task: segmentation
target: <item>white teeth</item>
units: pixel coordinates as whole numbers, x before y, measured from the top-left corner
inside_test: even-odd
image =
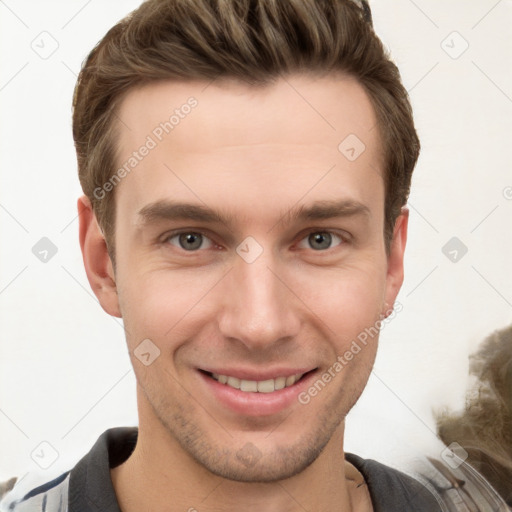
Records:
[[[253,381],[247,380],[242,379],[241,381],[240,379],[240,390],[243,391],[250,392],[254,392],[258,391],[258,383],[257,381]]]
[[[270,379],[268,380],[262,381],[258,381],[257,384],[257,391],[259,392],[266,393],[270,393],[274,391],[275,387],[274,379]]]
[[[277,379],[276,377],[274,384],[274,388],[275,390],[279,390],[284,388],[286,384],[286,378],[284,377],[278,377]]]
[[[226,383],[230,386],[237,389],[240,389],[240,379],[233,377],[228,377]]]
[[[236,389],[246,392],[272,393],[273,392],[295,384],[304,374],[298,374],[286,377],[279,377],[262,381],[259,381],[240,379],[234,377],[212,373],[211,376],[220,383],[225,384]]]
[[[287,376],[285,386],[287,387],[293,385],[295,383],[296,377],[297,376],[293,375],[288,377]]]

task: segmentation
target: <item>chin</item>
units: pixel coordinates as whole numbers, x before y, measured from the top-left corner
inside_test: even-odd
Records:
[[[209,453],[188,452],[195,460],[213,474],[231,481],[243,483],[271,483],[287,479],[302,472],[317,459],[329,439],[319,445],[317,438],[316,444],[302,443],[286,447],[275,447],[269,450],[261,451],[253,443],[248,442],[239,449],[230,449],[220,457],[216,457]]]
[[[293,425],[293,432],[267,433],[247,431],[226,437],[224,431],[218,435],[203,428],[197,424],[186,420],[183,416],[173,415],[172,420],[163,422],[164,427],[170,435],[176,439],[186,453],[199,464],[215,475],[231,481],[246,483],[269,483],[288,479],[306,470],[321,454],[343,419],[344,415],[333,415],[332,411],[323,417],[319,416],[315,425],[309,425],[309,432],[298,433],[299,425]]]

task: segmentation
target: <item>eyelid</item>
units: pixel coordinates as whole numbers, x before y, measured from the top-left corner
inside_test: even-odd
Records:
[[[322,250],[316,250],[308,248],[317,253],[327,252],[337,247],[345,244],[351,242],[351,236],[346,232],[341,233],[337,230],[332,230],[324,228],[310,228],[303,234],[299,235],[299,243],[305,240],[310,235],[316,233],[327,233],[334,236],[339,238],[342,242],[335,246]]]
[[[169,232],[164,235],[160,238],[160,243],[164,244],[173,245],[169,243],[170,239],[183,234],[188,234],[192,233],[201,235],[205,238],[209,240],[212,246],[218,245],[207,232],[201,229],[197,229],[182,229],[174,231]],[[187,251],[177,246],[173,246],[175,247],[189,253],[196,253],[201,251],[199,250]]]
[[[341,242],[335,246],[322,250],[316,250],[308,248],[316,253],[327,252],[334,248],[351,242],[352,237],[348,232],[318,227],[314,228],[309,228],[298,235],[298,244],[304,240],[310,235],[316,233],[329,233],[329,234],[339,238]],[[178,249],[188,253],[197,253],[207,249],[200,249],[189,251],[169,243],[170,239],[183,234],[195,233],[200,234],[205,238],[209,240],[212,246],[220,247],[218,245],[208,231],[200,228],[183,228],[175,231],[168,232],[160,238],[160,243],[166,245],[164,244],[172,245]]]

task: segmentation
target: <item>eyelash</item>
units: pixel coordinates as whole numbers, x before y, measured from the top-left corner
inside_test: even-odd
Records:
[[[326,233],[338,238],[341,242],[336,246],[318,250],[309,249],[317,253],[325,253],[338,246],[346,244],[350,242],[350,237],[348,233],[343,235],[327,229],[320,229],[312,229],[306,232],[304,236],[301,237],[299,241],[301,242],[306,239],[310,235],[319,233],[323,234]],[[209,240],[213,245],[217,245],[208,234],[200,230],[180,230],[168,234],[162,239],[162,244],[167,245],[172,245],[168,241],[183,234],[199,234]],[[177,245],[175,247],[180,250],[187,253],[197,253],[204,249],[197,249],[188,251]]]

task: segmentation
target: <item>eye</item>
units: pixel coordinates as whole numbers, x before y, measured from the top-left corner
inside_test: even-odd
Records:
[[[197,252],[201,249],[205,249],[212,248],[215,244],[210,238],[201,232],[191,231],[180,231],[182,232],[172,233],[163,240],[164,244],[169,244],[188,252]],[[340,235],[327,231],[315,231],[310,233],[299,242],[298,248],[311,248],[316,251],[324,251],[333,248],[333,242],[339,241],[336,245],[341,245],[347,241]],[[303,245],[308,243],[308,246]]]
[[[174,234],[167,237],[163,242],[173,245],[186,251],[193,252],[200,248],[204,249],[209,248],[213,246],[213,242],[207,237],[203,234],[199,232],[189,231]],[[206,241],[208,245],[205,248],[202,244]]]
[[[317,251],[327,250],[331,248],[331,243],[333,242],[333,238],[338,239],[340,243],[344,243],[346,241],[340,236],[328,231],[316,231],[309,233],[309,235],[302,239],[298,247],[301,248],[307,248],[309,247],[304,247],[303,242],[309,243],[311,248]]]

